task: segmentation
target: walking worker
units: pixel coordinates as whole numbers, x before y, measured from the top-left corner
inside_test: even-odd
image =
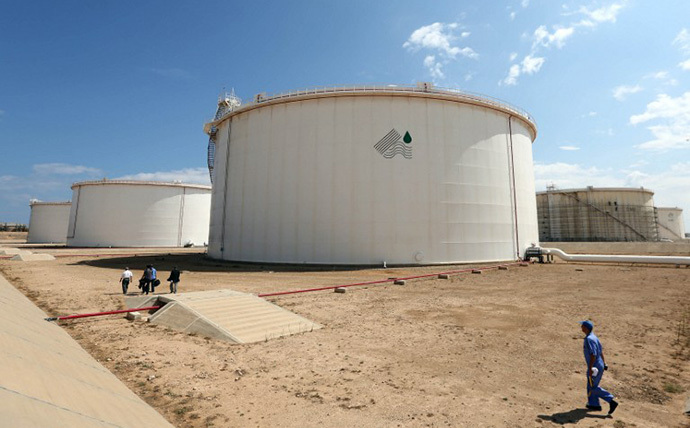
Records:
[[[176,266],[171,270],[171,271],[168,279],[166,280],[170,282],[170,293],[176,294],[177,292],[177,287],[180,280],[180,272]]]
[[[148,265],[150,266],[152,271],[151,288],[151,293],[155,293],[155,287],[159,285],[161,283],[160,282],[157,277],[157,271],[153,265]]]
[[[597,336],[592,332],[593,328],[593,324],[590,320],[580,321],[582,331],[585,335],[583,348],[585,360],[587,365],[587,385],[588,401],[586,408],[592,410],[601,411],[600,399],[609,403],[609,409],[608,414],[611,415],[616,409],[618,404],[614,399],[613,395],[599,386],[603,373],[608,367],[605,362],[602,346]]]
[[[122,288],[123,294],[127,295],[128,286],[132,280],[133,276],[132,272],[129,269],[129,267],[125,267],[125,269],[121,276],[119,283],[120,282],[122,286]]]
[[[146,266],[141,279],[142,289],[142,293],[149,295],[149,290],[154,291],[152,288],[153,286],[153,282],[155,278],[153,268],[154,267],[150,264]]]

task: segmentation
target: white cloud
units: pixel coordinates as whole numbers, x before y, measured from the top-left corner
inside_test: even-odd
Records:
[[[519,53],[514,52],[510,54],[509,58],[510,62],[512,62],[517,58],[518,54]]]
[[[546,58],[540,57],[534,57],[530,55],[527,55],[520,64],[514,64],[510,67],[508,76],[499,83],[500,85],[513,86],[517,84],[518,77],[522,74],[530,75],[538,72],[544,63]]]
[[[667,79],[669,77],[669,73],[666,71],[657,71],[659,72],[654,72],[647,75],[644,77],[652,78],[656,79],[661,80]]]
[[[560,49],[565,45],[565,41],[574,34],[574,27],[554,27],[555,31],[550,34],[545,25],[542,25],[536,29],[533,34],[533,51],[537,46],[542,46],[549,49],[551,46],[555,46]]]
[[[521,5],[523,8],[527,8],[529,5],[530,0],[521,0]]]
[[[635,147],[643,149],[654,150],[685,149],[690,148],[690,92],[686,92],[681,96],[673,98],[665,94],[661,94],[657,96],[656,100],[648,104],[644,113],[631,116],[629,120],[632,125],[635,125],[652,121],[656,121],[657,124],[652,125],[647,128],[653,135],[654,139],[641,144]]]
[[[566,146],[559,146],[559,149],[566,151],[575,151],[580,150],[580,148],[576,146],[564,145]]]
[[[587,114],[584,116],[590,117],[594,117],[598,115],[598,113],[594,111],[592,111]]]
[[[685,71],[690,71],[690,59],[688,59],[678,64],[679,67]]]
[[[530,54],[523,59],[521,69],[522,73],[527,74],[533,74],[539,71],[541,67],[545,62],[545,58],[541,57],[532,57]]]
[[[445,77],[445,76],[442,70],[442,64],[436,61],[435,55],[430,55],[424,58],[424,66],[428,69],[430,74],[432,77],[441,79]]]
[[[608,22],[615,23],[619,12],[625,7],[625,2],[618,3],[614,3],[608,6],[605,6],[597,9],[591,10],[584,6],[579,9],[580,13],[584,14],[587,18],[579,23],[579,25],[591,27],[601,23]]]
[[[613,89],[613,96],[619,101],[624,101],[628,95],[632,94],[637,93],[644,89],[639,85],[631,86],[622,85]]]
[[[414,31],[402,46],[412,51],[417,51],[421,49],[426,49],[435,50],[444,54],[448,57],[453,59],[459,54],[472,58],[476,58],[477,54],[470,48],[461,48],[451,45],[456,38],[451,31],[457,27],[458,23],[445,24],[436,22],[430,25],[424,26]]]
[[[515,19],[516,15],[516,12],[512,11],[514,12],[511,12],[509,16],[510,16],[510,19],[511,21]]]
[[[100,169],[78,165],[72,165],[61,163],[47,163],[43,164],[37,164],[32,167],[34,173],[41,175],[78,175],[82,174],[95,175],[103,174]]]
[[[602,170],[595,167],[585,167],[578,164],[571,164],[560,162],[545,164],[536,161],[534,165],[535,181],[536,190],[544,190],[546,186],[553,183],[560,189],[575,188],[582,188],[587,186],[604,187],[616,187],[625,185],[625,181],[609,170]]]
[[[515,64],[510,67],[508,75],[505,79],[500,82],[500,83],[505,85],[508,86],[512,86],[517,84],[517,78],[519,77],[520,73],[520,65],[516,64]]]
[[[454,35],[454,30],[458,29],[459,23],[454,23],[446,24],[438,22],[421,27],[414,31],[402,46],[412,52],[417,52],[423,49],[434,53],[425,57],[424,64],[433,78],[444,78],[443,66],[452,60],[456,60],[459,56],[472,59],[476,59],[480,56],[470,47],[462,47],[454,46],[454,42],[458,37]],[[469,37],[470,32],[462,32],[459,38],[464,38]]]
[[[690,218],[687,216],[690,211],[690,162],[682,162],[672,165],[663,171],[651,174],[635,170],[630,171],[626,171],[626,178],[629,185],[636,187],[643,186],[654,191],[654,202],[655,206],[677,206],[685,209],[685,220],[686,224],[690,224]]]
[[[644,78],[649,79],[661,80],[664,84],[674,86],[678,84],[677,80],[670,77],[670,74],[666,71],[659,71],[657,72],[650,73],[644,76]]]
[[[203,167],[199,167],[197,168],[187,168],[179,170],[154,172],[152,173],[140,173],[122,176],[114,179],[119,180],[132,180],[153,181],[170,182],[179,181],[185,183],[205,184],[208,185],[210,184],[208,169]]]
[[[690,55],[690,33],[687,28],[683,28],[676,37],[672,43],[673,45],[678,47],[681,52],[687,55]]]

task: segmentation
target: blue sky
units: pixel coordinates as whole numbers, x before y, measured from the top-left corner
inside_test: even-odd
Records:
[[[201,127],[213,115],[218,94],[225,88],[248,100],[260,92],[272,93],[315,86],[364,83],[407,84],[423,81],[496,97],[530,111],[539,125],[539,135],[533,146],[537,191],[552,183],[559,188],[641,186],[654,190],[656,206],[678,206],[685,209],[686,229],[690,230],[690,4],[687,0],[644,1],[640,0],[587,1],[515,0],[483,2],[473,1],[274,1],[3,1],[0,9],[0,221],[28,222],[30,197],[46,201],[70,200],[72,182],[108,177],[209,183],[205,162],[207,139]]]

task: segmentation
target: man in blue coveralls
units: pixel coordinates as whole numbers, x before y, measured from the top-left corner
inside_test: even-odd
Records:
[[[610,407],[608,413],[609,415],[613,413],[618,405],[613,395],[599,386],[604,370],[609,369],[605,362],[601,344],[597,336],[592,332],[593,328],[593,323],[588,320],[580,322],[583,333],[585,333],[584,344],[584,355],[587,366],[587,388],[588,398],[587,409],[601,411],[602,409],[599,399],[608,402]]]

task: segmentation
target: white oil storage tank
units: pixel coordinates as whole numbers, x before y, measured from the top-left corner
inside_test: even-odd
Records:
[[[65,243],[66,241],[70,212],[71,202],[46,202],[35,200],[30,200],[30,206],[31,210],[29,228],[27,239],[27,243]]]
[[[251,103],[233,107],[204,127],[215,146],[209,256],[220,259],[259,262],[335,264],[425,264],[516,260],[531,243],[538,243],[538,235],[531,146],[537,134],[535,121],[525,111],[494,99],[454,90],[437,89],[425,82],[416,86],[364,86],[321,88],[274,95],[258,94]]]
[[[658,237],[656,214],[653,199],[654,192],[644,188],[597,188],[590,186],[586,188],[572,189],[558,189],[554,187],[542,192],[537,192],[537,204],[539,223],[540,241],[559,242],[571,241],[582,242],[605,241],[656,241]]]
[[[67,235],[67,246],[88,247],[178,247],[188,245],[204,245],[208,239],[211,192],[210,186],[176,183],[116,180],[78,182],[72,185],[73,196]]]
[[[685,232],[683,216],[683,209],[676,207],[657,207],[657,213],[659,236],[660,240],[666,240],[677,241],[685,239]]]

